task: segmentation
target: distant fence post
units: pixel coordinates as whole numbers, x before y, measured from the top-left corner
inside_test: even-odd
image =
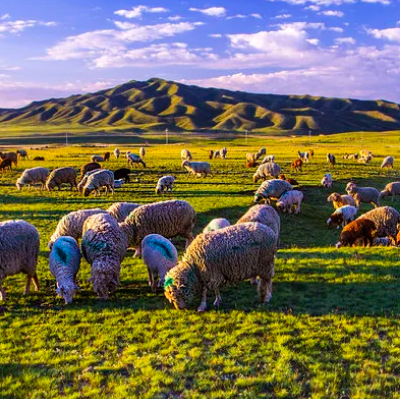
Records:
[[[166,143],[168,146],[168,129],[169,128],[165,129],[165,133]]]

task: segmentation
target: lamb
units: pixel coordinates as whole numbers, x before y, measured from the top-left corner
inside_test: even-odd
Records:
[[[211,148],[208,153],[208,156],[210,160],[212,160],[214,155],[214,152]]]
[[[91,209],[87,209],[75,211],[69,213],[61,218],[54,232],[50,238],[48,245],[49,249],[51,250],[55,241],[60,237],[65,236],[69,236],[78,241],[82,236],[83,226],[85,222],[89,217],[99,213],[105,213],[107,212],[99,208],[93,208]]]
[[[221,157],[222,159],[226,159],[227,153],[227,149],[228,148],[224,147],[220,150]]]
[[[356,203],[354,199],[351,195],[347,194],[348,195],[340,195],[339,193],[335,192],[334,192],[327,198],[327,202],[332,202],[333,204],[334,209],[337,209],[344,206],[345,205],[350,205],[354,207],[356,207]]]
[[[2,173],[6,170],[11,170],[12,168],[12,164],[11,160],[7,159],[0,161],[0,169],[2,172]]]
[[[346,192],[351,195],[354,199],[357,207],[359,208],[362,202],[367,203],[372,203],[375,207],[379,207],[380,192],[376,188],[370,187],[358,187],[354,182],[349,182],[346,187]]]
[[[64,298],[66,304],[72,303],[75,292],[78,288],[76,284],[76,276],[80,268],[81,254],[77,241],[73,237],[67,236],[61,236],[55,240],[53,247],[49,256],[49,261],[50,271],[57,281],[57,288],[56,292],[60,297]]]
[[[110,160],[111,155],[110,152],[106,152],[103,157],[105,162]]]
[[[146,164],[138,155],[131,153],[127,153],[127,161],[128,165],[135,165],[142,164],[143,167],[146,168]]]
[[[188,246],[192,239],[192,230],[194,226],[196,213],[192,206],[188,202],[179,200],[172,200],[142,205],[134,210],[120,225],[122,229],[128,238],[128,244],[136,249],[135,256],[140,256],[140,246],[141,242],[146,235],[154,233],[159,234],[167,238],[171,238],[177,236],[183,236],[186,240],[186,246]]]
[[[216,150],[214,153],[214,159],[219,158],[220,158],[220,150]]]
[[[336,248],[340,248],[342,246],[352,246],[356,244],[357,240],[362,240],[364,247],[369,243],[372,247],[373,243],[373,234],[375,233],[376,229],[375,223],[370,220],[364,219],[356,219],[345,226],[341,232],[339,240],[336,245]]]
[[[283,212],[287,212],[291,214],[294,208],[294,213],[298,214],[301,210],[301,203],[304,197],[302,192],[298,190],[292,190],[284,193],[279,199],[276,204],[277,208]]]
[[[16,274],[21,272],[27,274],[27,280],[24,295],[29,293],[31,281],[33,280],[36,290],[39,290],[39,283],[36,271],[39,253],[40,239],[37,229],[32,225],[22,220],[9,220],[11,221],[0,222],[0,300],[5,300],[6,298],[4,289],[2,287],[2,283],[5,277]]]
[[[181,160],[184,160],[189,161],[193,159],[193,158],[189,150],[185,149],[184,149],[182,150],[181,151]]]
[[[115,148],[113,152],[114,155],[116,159],[119,159],[120,155],[120,151],[119,148]]]
[[[184,161],[183,161],[181,166],[185,168],[188,172],[188,173],[192,173],[195,176],[200,176],[204,173],[203,177],[207,177],[208,173],[214,176],[212,172],[211,171],[211,165],[207,162],[191,162],[186,160]]]
[[[53,170],[48,177],[46,183],[46,187],[48,191],[52,191],[56,187],[58,187],[58,190],[61,190],[61,184],[70,184],[71,190],[72,192],[73,187],[77,188],[77,185],[76,181],[77,177],[77,173],[75,169],[71,167],[64,167]]]
[[[246,167],[255,167],[257,164],[258,154],[250,153],[246,153]]]
[[[271,179],[273,180],[264,181],[255,193],[254,200],[255,204],[264,199],[268,204],[270,201],[270,199],[278,199],[287,191],[292,190],[292,186],[287,182],[283,180],[277,179]]]
[[[29,187],[33,184],[37,183],[41,183],[41,189],[43,190],[45,186],[47,179],[51,172],[47,168],[39,167],[35,167],[37,168],[26,169],[16,181],[16,187],[20,190],[25,184]]]
[[[309,162],[310,156],[308,152],[302,152],[298,151],[298,153],[299,159],[303,161],[304,162]]]
[[[149,284],[154,293],[158,287],[164,287],[165,277],[168,271],[178,264],[178,253],[175,247],[171,242],[171,241],[158,234],[150,234],[145,237],[142,242],[141,247],[143,261],[146,265],[148,270]]]
[[[355,207],[350,205],[345,205],[341,207],[337,209],[336,209],[334,213],[332,213],[327,221],[327,225],[331,227],[331,226],[335,226],[339,229],[340,226],[344,226],[354,220],[358,210],[359,209]]]
[[[329,188],[332,186],[332,175],[329,173],[324,175],[321,181],[321,185],[324,187]]]
[[[396,195],[400,195],[400,182],[392,182],[388,184],[387,184],[385,188],[385,189],[380,192],[380,197],[384,199],[390,195],[391,195],[392,199],[392,203],[394,200]]]
[[[292,162],[291,167],[291,168],[295,170],[297,172],[302,171],[303,161],[300,159],[296,159]]]
[[[374,209],[360,216],[357,220],[369,220],[373,222],[376,226],[376,230],[375,237],[388,237],[396,241],[397,230],[397,226],[400,221],[400,216],[399,212],[395,209],[391,207],[387,206],[383,206]]]
[[[327,156],[327,162],[330,164],[328,165],[334,167],[336,163],[336,159],[334,155],[330,153],[328,153]]]
[[[383,167],[389,168],[393,168],[394,162],[394,158],[391,156],[387,156],[383,161],[381,165],[381,168],[385,168]]]
[[[281,174],[278,176],[280,180],[285,180],[293,186],[298,186],[299,184],[295,179],[288,177],[290,178],[285,178],[287,177],[283,174]]]
[[[202,232],[204,233],[221,229],[231,225],[229,221],[227,219],[223,218],[218,218],[211,220],[203,230]]]
[[[94,190],[96,197],[100,192],[100,188],[105,187],[106,189],[106,196],[108,192],[114,193],[114,174],[112,171],[105,169],[100,170],[96,171],[88,176],[85,184],[82,190],[85,197],[89,196]]]
[[[255,156],[255,160],[257,160],[261,158],[261,157],[266,155],[266,148],[264,147],[262,147],[257,153]]]
[[[139,156],[143,159],[145,157],[146,153],[146,149],[144,147],[140,147],[139,152]]]
[[[277,178],[279,175],[281,171],[281,169],[279,165],[272,162],[268,162],[259,166],[253,176],[253,182],[256,183],[259,179],[265,180],[269,177],[273,177]]]
[[[18,154],[21,159],[25,159],[25,158],[29,159],[27,151],[23,149],[17,151],[16,150],[17,156]]]
[[[264,164],[270,162],[274,162],[275,160],[275,156],[273,155],[267,155],[269,156],[265,156],[262,161],[261,163]]]
[[[120,179],[124,179],[126,184],[130,182],[129,174],[131,173],[131,170],[127,168],[121,168],[114,171],[114,179],[118,180]]]
[[[92,155],[90,159],[91,159],[91,162],[104,162],[104,157],[103,157],[99,155]]]
[[[102,168],[100,164],[96,162],[90,162],[92,163],[87,163],[82,166],[80,170],[81,176],[81,178],[83,178],[85,174],[91,171],[100,169]]]
[[[159,194],[165,191],[168,192],[168,191],[172,192],[173,186],[176,179],[172,176],[162,176],[158,181],[155,190],[156,194]]]
[[[128,202],[116,202],[111,205],[107,210],[108,213],[114,217],[117,221],[119,223],[123,222],[129,215],[131,212],[140,206],[139,204]]]
[[[119,280],[121,264],[126,254],[128,245],[126,236],[122,231],[114,217],[106,213],[96,214],[88,218],[83,226],[82,251],[84,257],[91,266],[91,276],[89,280],[93,285],[93,289],[99,298],[104,300],[108,299],[109,295],[115,292],[119,285]]]
[[[272,279],[274,275],[274,258],[277,251],[276,244],[276,237],[273,231],[268,227],[259,223],[245,223],[237,225],[229,226],[223,229],[198,235],[188,248],[179,264],[168,272],[165,281],[165,295],[169,302],[174,304],[176,309],[184,309],[192,304],[197,297],[201,295],[201,303],[197,310],[201,312],[206,310],[207,290],[214,290],[216,295],[214,305],[218,307],[221,303],[220,288],[224,283],[235,283],[260,276],[261,280],[258,286],[259,295],[262,302],[269,302],[272,296]]]
[[[122,188],[124,181],[123,179],[115,179],[114,182],[114,188]]]

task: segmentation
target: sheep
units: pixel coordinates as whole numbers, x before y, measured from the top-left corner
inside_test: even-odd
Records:
[[[104,169],[96,169],[91,171],[90,171],[86,173],[85,174],[82,178],[78,185],[77,186],[77,191],[80,193],[84,192],[83,191],[84,186],[85,186],[90,175],[91,175],[99,171]]]
[[[373,238],[373,246],[381,246],[385,247],[392,246],[396,245],[392,238],[386,237],[376,237],[378,238]]]
[[[22,220],[12,220],[8,221],[0,222],[0,300],[5,300],[6,298],[4,289],[2,287],[2,283],[5,277],[16,274],[21,272],[27,274],[27,279],[24,294],[29,294],[31,281],[33,281],[36,290],[39,290],[39,283],[36,271],[39,253],[40,239],[37,229],[32,225]]]
[[[261,157],[266,155],[266,148],[264,147],[262,147],[257,153],[255,156],[255,160],[257,160],[261,158]]]
[[[400,195],[400,182],[391,182],[385,186],[385,189],[380,192],[380,197],[383,199],[389,196],[389,194],[392,198],[392,203],[394,200],[396,195]]]
[[[0,152],[0,157],[2,160],[9,159],[17,168],[18,157],[16,153],[14,152],[6,152],[4,153]]]
[[[269,177],[273,177],[277,178],[279,175],[281,171],[281,169],[279,165],[272,162],[267,162],[269,163],[262,164],[258,167],[254,175],[253,176],[253,182],[256,183],[259,179],[265,180]]]
[[[345,205],[341,207],[337,209],[336,209],[334,213],[332,213],[327,221],[327,225],[330,226],[335,226],[339,229],[340,226],[344,226],[354,220],[358,210],[359,209],[355,207],[350,205]]]
[[[291,167],[291,168],[295,170],[297,172],[302,171],[303,161],[300,159],[296,159],[292,162]]]
[[[111,205],[106,211],[116,219],[118,223],[122,222],[128,217],[131,212],[140,206],[139,204],[128,202],[116,202]]]
[[[146,164],[138,155],[131,153],[127,153],[127,161],[128,165],[135,165],[142,164],[143,167],[146,168]]]
[[[220,154],[222,159],[226,159],[227,153],[227,149],[228,148],[224,147],[220,150]]]
[[[332,186],[332,175],[329,173],[324,175],[321,181],[321,185],[324,187],[329,188]]]
[[[380,192],[376,188],[370,187],[358,187],[354,182],[349,182],[346,187],[346,192],[351,195],[354,199],[357,207],[359,208],[362,202],[366,203],[370,203],[374,205],[374,207],[379,207]]]
[[[246,167],[255,167],[257,164],[257,158],[258,160],[257,154],[251,153],[246,153]]]
[[[309,149],[307,152],[309,153],[310,158],[313,157],[314,157],[314,150],[313,149]]]
[[[354,199],[351,195],[347,194],[348,195],[340,195],[339,193],[335,192],[334,192],[327,198],[327,202],[332,202],[333,204],[334,209],[337,209],[345,205],[350,205],[356,207],[356,203]]]
[[[99,155],[92,155],[90,159],[92,163],[93,162],[104,162],[104,157],[103,157]]]
[[[357,160],[359,156],[359,154],[357,153],[353,154],[349,154],[345,153],[347,154],[343,155],[342,159],[353,159]]]
[[[213,305],[217,306],[221,305],[220,287],[225,283],[235,283],[260,276],[261,280],[258,286],[259,295],[262,302],[269,302],[272,296],[272,279],[274,275],[274,258],[277,251],[275,234],[270,228],[259,223],[243,223],[218,230],[198,235],[188,248],[179,264],[169,271],[166,276],[164,285],[166,298],[178,309],[184,309],[192,304],[197,297],[201,295],[201,303],[197,310],[202,313],[207,307],[206,301],[208,290],[214,290],[216,297]]]
[[[141,242],[146,235],[154,233],[159,234],[167,238],[171,238],[177,236],[183,236],[186,240],[186,246],[188,246],[192,239],[192,230],[194,226],[196,213],[192,206],[188,202],[179,200],[172,200],[142,205],[133,211],[120,225],[122,229],[128,238],[128,242],[131,247],[136,248],[135,257],[140,255],[140,246]]]
[[[204,173],[203,177],[207,177],[208,173],[214,176],[211,170],[211,165],[207,162],[191,162],[186,160],[184,161],[183,161],[181,166],[185,168],[188,172],[188,173],[192,173],[195,176],[200,176]]]
[[[214,155],[214,152],[211,148],[208,153],[208,157],[211,161],[212,160]]]
[[[399,212],[395,209],[391,207],[387,206],[382,206],[374,209],[360,216],[357,220],[368,220],[372,221],[375,225],[377,230],[375,234],[376,237],[389,237],[396,241],[397,230],[397,226],[400,221],[400,216]]]
[[[139,152],[139,156],[143,159],[145,157],[146,153],[146,151],[144,147],[140,147]]]
[[[283,174],[281,174],[278,176],[280,180],[284,180],[288,182],[293,186],[298,186],[299,184],[295,179],[288,177],[290,178],[285,178],[287,177]]]
[[[218,218],[211,220],[204,228],[202,232],[204,233],[221,229],[231,225],[229,221],[227,219],[223,218]]]
[[[181,151],[181,160],[185,160],[189,161],[193,159],[193,158],[189,150],[185,149],[184,149],[182,150]]]
[[[262,161],[261,163],[264,164],[270,162],[274,162],[275,160],[275,156],[273,155],[267,155],[269,156],[265,156]]]
[[[81,176],[81,178],[83,178],[85,174],[91,171],[100,169],[102,168],[100,164],[96,162],[90,162],[92,163],[87,163],[82,166],[80,170]]]
[[[73,187],[77,188],[77,184],[76,181],[77,177],[77,173],[75,169],[71,167],[61,167],[63,168],[58,168],[52,171],[48,177],[46,183],[46,187],[48,191],[52,191],[56,187],[58,187],[58,190],[61,190],[61,184],[69,184],[72,192]]]
[[[264,199],[268,204],[270,201],[270,199],[278,199],[287,191],[292,190],[292,186],[287,182],[283,180],[277,179],[271,179],[273,180],[264,181],[255,193],[254,200],[255,204],[259,202]]]
[[[387,156],[383,161],[381,165],[381,168],[385,168],[383,167],[389,168],[393,168],[394,162],[394,158],[391,156]]]
[[[39,167],[34,167],[36,168],[26,169],[16,181],[16,186],[19,191],[25,184],[29,187],[33,184],[37,183],[41,183],[41,189],[43,190],[45,187],[46,181],[51,172],[47,168]]]
[[[111,155],[110,152],[106,152],[103,157],[105,162],[110,160]]]
[[[83,227],[82,248],[82,253],[86,260],[91,266],[91,276],[89,280],[93,285],[93,289],[99,298],[104,300],[108,299],[109,295],[115,292],[119,285],[119,280],[121,264],[126,254],[128,245],[126,236],[122,231],[114,217],[106,213],[102,213],[91,216],[87,219]]]
[[[50,271],[57,281],[57,288],[56,293],[65,300],[66,305],[72,303],[73,298],[78,287],[76,284],[76,276],[80,268],[81,254],[77,241],[73,237],[67,236],[61,236],[56,239],[49,256],[49,263]]]
[[[219,158],[220,158],[220,150],[216,150],[214,153],[214,159]]]
[[[6,170],[11,170],[12,168],[12,164],[11,160],[7,159],[5,159],[0,162],[0,169],[2,172],[2,173]]]
[[[370,220],[364,219],[356,219],[345,226],[341,232],[339,240],[335,246],[339,248],[342,246],[352,246],[356,244],[357,240],[362,240],[364,247],[369,243],[372,247],[373,243],[373,234],[375,233],[376,229],[375,223]]]
[[[27,151],[23,149],[17,151],[16,150],[17,156],[18,154],[21,159],[25,159],[25,158],[29,159],[29,157]]]
[[[33,161],[43,161],[46,159],[42,156],[37,156],[33,158]]]
[[[116,159],[119,159],[120,155],[120,151],[119,148],[115,148],[113,152],[114,155]]]
[[[91,208],[93,209],[88,209],[73,211],[62,217],[58,223],[57,226],[48,243],[48,248],[51,250],[55,241],[60,237],[65,236],[69,236],[78,241],[82,236],[83,226],[85,222],[89,217],[99,213],[105,213],[107,212],[99,208]]]
[[[158,181],[155,190],[156,194],[159,194],[165,191],[168,192],[168,191],[172,192],[173,186],[176,179],[175,177],[171,176],[162,176]]]
[[[366,156],[368,157],[363,157],[359,158],[357,162],[360,163],[365,163],[365,164],[370,162],[372,159],[372,157],[370,156]]]
[[[309,162],[310,156],[311,155],[307,152],[302,152],[298,151],[298,153],[299,159],[303,161],[304,162]]]
[[[287,212],[291,214],[294,208],[296,214],[300,213],[301,209],[301,203],[304,197],[302,192],[298,190],[291,190],[286,192],[279,198],[279,199],[276,204],[277,208],[283,212]]]
[[[123,179],[115,179],[114,182],[114,188],[122,188],[124,181]]]
[[[112,171],[105,169],[100,169],[102,170],[95,171],[87,177],[87,181],[82,189],[84,196],[87,197],[94,191],[96,197],[100,192],[100,188],[105,187],[106,191],[105,192],[106,196],[109,191],[114,195],[114,174]]]
[[[126,184],[130,182],[129,174],[131,173],[131,170],[127,168],[121,168],[114,171],[114,179],[118,180],[120,179],[124,179]]]
[[[327,162],[330,164],[328,165],[334,167],[336,163],[336,158],[333,154],[329,153],[327,155]]]
[[[371,151],[363,149],[363,150],[359,151],[361,152],[359,153],[362,158],[368,158],[368,157],[372,158],[374,155]]]
[[[147,267],[148,270],[149,284],[153,292],[157,291],[157,287],[164,287],[165,276],[169,270],[176,266],[178,259],[178,253],[175,247],[171,242],[171,241],[158,234],[150,234],[144,238],[141,245],[141,249],[143,261]]]

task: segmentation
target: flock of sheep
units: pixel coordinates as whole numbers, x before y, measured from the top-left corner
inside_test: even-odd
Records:
[[[196,214],[189,202],[178,200],[163,201],[142,205],[126,202],[116,202],[106,210],[98,208],[70,212],[60,220],[49,242],[49,268],[57,283],[57,294],[70,304],[77,289],[77,278],[82,255],[91,266],[90,281],[97,296],[106,300],[120,285],[121,265],[129,248],[135,249],[135,256],[141,256],[148,269],[149,283],[153,291],[162,286],[166,297],[177,309],[183,309],[199,301],[198,311],[207,309],[207,291],[215,292],[215,306],[221,304],[220,287],[227,283],[235,283],[248,279],[257,284],[261,301],[268,302],[272,295],[272,281],[274,274],[274,264],[280,237],[280,216],[270,202],[276,200],[276,208],[281,212],[300,213],[303,192],[292,188],[298,183],[293,179],[286,179],[273,155],[267,156],[264,147],[257,154],[246,154],[246,166],[252,167],[263,157],[252,181],[264,180],[254,195],[254,204],[233,226],[225,219],[213,219],[196,238],[192,236]],[[379,207],[380,198],[400,196],[400,182],[390,182],[382,192],[372,187],[359,187],[352,181],[346,187],[347,194],[332,193],[327,199],[336,208],[326,223],[331,226],[343,227],[337,247],[356,245],[395,245],[399,242],[400,213],[390,206]],[[1,284],[5,277],[20,272],[27,274],[25,293],[29,292],[31,281],[39,290],[39,284],[36,272],[40,241],[37,229],[24,220],[0,222],[0,299],[6,299]],[[82,181],[76,185],[76,171],[72,168],[60,168],[41,176],[39,181],[33,179],[31,171],[36,168],[26,170],[17,181],[17,187],[39,182],[49,190],[66,183],[87,195],[104,187],[113,192],[116,173],[101,167],[97,162],[107,162],[107,152],[103,158],[93,156],[90,164],[98,164],[101,168],[88,170],[94,166],[86,163],[82,168]],[[193,162],[191,152],[185,149],[181,151],[182,166],[195,176],[212,174],[209,162]],[[175,177],[165,175],[157,182],[156,193],[172,189]],[[170,240],[177,235],[186,239],[186,251],[179,262],[177,250]],[[291,163],[294,169],[300,168],[314,156],[313,151],[306,151]],[[144,147],[139,155],[127,153],[127,163],[145,165],[144,160]],[[361,203],[372,203],[375,208],[355,219]],[[226,158],[228,150],[224,149],[210,153],[210,157]],[[326,174],[320,183],[329,188],[332,184],[332,174]],[[335,157],[329,153],[326,160],[334,167]],[[393,157],[387,157],[382,167],[386,167],[388,162],[393,166]],[[113,153],[117,159],[121,153],[117,148]],[[374,156],[369,152],[365,152],[367,158]]]

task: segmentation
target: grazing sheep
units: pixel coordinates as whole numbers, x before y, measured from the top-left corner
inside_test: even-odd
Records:
[[[293,210],[296,214],[300,213],[301,209],[301,203],[304,197],[302,192],[298,190],[292,190],[285,192],[279,199],[276,204],[277,208],[283,212],[287,212],[291,214]]]
[[[385,188],[385,189],[380,192],[380,197],[384,199],[390,195],[392,198],[392,203],[394,200],[396,195],[400,195],[400,182],[392,182],[388,184],[387,184]]]
[[[370,220],[364,219],[356,219],[345,226],[341,232],[339,240],[336,245],[336,248],[340,248],[342,246],[352,246],[356,244],[357,240],[362,240],[364,247],[369,243],[372,247],[373,243],[373,234],[375,233],[376,229],[375,223]]]
[[[83,178],[85,174],[92,171],[101,169],[102,168],[100,164],[96,162],[92,162],[83,165],[80,170],[81,176],[81,178]]]
[[[72,192],[74,187],[77,188],[77,183],[76,181],[77,177],[77,173],[75,169],[71,167],[61,167],[63,168],[58,168],[52,171],[48,177],[46,183],[46,187],[48,191],[52,191],[56,186],[60,192],[61,189],[61,184],[69,184]]]
[[[298,153],[299,159],[303,161],[304,162],[309,162],[310,156],[311,155],[307,152],[302,152],[298,151]]]
[[[246,167],[253,167],[257,166],[257,154],[251,153],[246,153]]]
[[[122,188],[124,181],[123,179],[115,179],[114,182],[114,188]]]
[[[166,298],[178,309],[184,309],[192,304],[197,297],[201,296],[201,303],[197,310],[202,312],[206,310],[207,306],[206,302],[208,290],[214,290],[216,297],[214,305],[218,307],[221,303],[220,288],[224,283],[237,283],[241,281],[259,276],[261,280],[258,286],[259,295],[262,302],[268,302],[272,296],[272,279],[274,275],[274,258],[277,251],[275,233],[268,227],[259,223],[245,223],[237,225],[229,226],[223,229],[198,235],[188,248],[179,264],[168,272],[164,284]]]
[[[112,171],[105,169],[100,169],[102,170],[95,171],[88,176],[85,184],[82,189],[83,193],[85,197],[89,196],[94,190],[95,196],[100,195],[100,188],[105,187],[105,194],[107,195],[109,191],[113,196],[114,192],[114,174]]]
[[[110,152],[106,152],[103,157],[105,162],[110,160],[111,155]]]
[[[228,148],[224,147],[220,150],[220,154],[222,159],[226,159],[227,153],[227,149]]]
[[[208,173],[214,176],[211,170],[211,165],[207,162],[192,162],[185,160],[187,161],[183,161],[181,166],[185,168],[188,172],[188,173],[192,173],[195,176],[200,176],[204,173],[203,177],[207,177]]]
[[[146,150],[145,147],[140,147],[139,151],[139,155],[142,159],[144,158],[146,154]]]
[[[264,164],[270,162],[274,162],[275,160],[275,156],[273,155],[267,155],[269,156],[265,156],[262,161],[261,163]]]
[[[40,242],[39,234],[36,228],[32,225],[22,220],[9,220],[11,221],[0,222],[0,300],[6,300],[5,292],[2,287],[2,283],[5,277],[16,274],[21,272],[27,274],[27,280],[24,294],[28,294],[30,289],[30,284],[33,279],[36,290],[40,289],[36,271]]]
[[[374,209],[360,216],[357,220],[368,220],[373,221],[375,225],[377,230],[375,234],[376,237],[389,237],[396,241],[397,230],[397,226],[400,221],[400,216],[399,212],[395,209],[391,207],[387,206],[382,206]]]
[[[347,194],[348,195],[340,195],[339,193],[335,192],[334,192],[327,198],[327,202],[332,202],[333,204],[334,209],[337,209],[342,207],[346,205],[350,205],[356,207],[356,203],[354,199],[351,195]]]
[[[332,175],[329,173],[324,175],[321,181],[321,185],[324,187],[329,188],[332,186]]]
[[[327,156],[327,162],[330,164],[328,165],[334,167],[336,163],[336,159],[334,155],[330,153],[328,153]]]
[[[83,226],[85,222],[89,217],[99,213],[105,213],[107,212],[99,208],[94,208],[92,209],[87,209],[74,211],[67,214],[62,217],[58,223],[56,228],[49,241],[48,244],[49,249],[51,250],[55,241],[60,237],[65,236],[69,236],[73,238],[78,241],[82,236]]]
[[[379,207],[380,192],[376,188],[370,187],[358,187],[355,183],[349,182],[346,187],[346,192],[351,195],[352,195],[355,201],[357,209],[363,201],[365,203],[370,203],[374,205],[374,207]]]
[[[129,183],[130,181],[129,175],[131,172],[131,170],[127,168],[121,168],[114,171],[114,179],[118,180],[123,179],[125,180],[125,183]]]
[[[33,161],[43,161],[46,159],[42,156],[37,156],[33,158]]]
[[[0,157],[2,160],[9,159],[17,168],[18,157],[16,153],[14,152],[6,152],[4,153],[0,152]]]
[[[216,150],[214,153],[214,159],[219,158],[220,158],[220,150]]]
[[[229,221],[227,219],[223,218],[218,218],[211,220],[203,230],[202,232],[204,233],[221,229],[231,225]]]
[[[393,168],[394,162],[394,158],[391,156],[387,156],[383,161],[381,165],[381,168]]]
[[[94,155],[90,157],[92,163],[93,162],[104,162],[104,157],[103,157],[99,155]]]
[[[181,151],[181,160],[185,160],[189,161],[193,159],[193,158],[189,150],[185,149],[184,149],[182,150]]]
[[[82,178],[78,185],[77,186],[77,191],[80,193],[84,192],[83,191],[84,186],[85,186],[90,175],[91,175],[97,172],[102,169],[97,169],[90,171],[85,174]]]
[[[397,244],[391,238],[387,237],[378,237],[373,239],[373,246],[382,246],[384,247],[393,246]]]
[[[335,226],[339,229],[340,226],[344,226],[354,220],[358,210],[356,207],[349,205],[345,205],[341,207],[337,209],[336,209],[334,213],[332,213],[327,221],[328,226]]]
[[[258,167],[254,175],[253,176],[253,181],[255,184],[259,180],[265,180],[269,177],[273,177],[277,178],[282,170],[278,164],[271,162],[267,162],[269,163],[262,164]]]
[[[127,238],[120,228],[115,218],[106,213],[92,215],[86,221],[83,228],[82,247],[82,252],[86,260],[91,266],[91,276],[89,280],[93,285],[93,289],[100,299],[108,299],[109,295],[116,291],[119,285],[119,280],[121,264],[126,254],[127,248]]]
[[[192,230],[194,226],[196,213],[192,206],[188,202],[179,200],[171,200],[143,205],[134,210],[120,225],[122,229],[128,238],[129,246],[135,248],[136,252],[134,256],[140,256],[140,246],[141,242],[146,235],[154,233],[159,234],[167,238],[171,238],[177,236],[181,236],[186,238],[186,246],[188,246],[192,239]]]
[[[119,148],[115,148],[113,152],[114,155],[116,159],[119,159],[120,155],[120,151]]]
[[[165,277],[168,271],[177,265],[178,259],[178,253],[175,247],[171,242],[171,241],[158,234],[150,234],[145,237],[142,242],[141,247],[143,261],[147,267],[148,270],[149,284],[154,293],[158,287],[164,287]]]
[[[347,154],[343,155],[342,159],[353,159],[357,160],[359,156],[359,154],[357,153],[353,154],[349,154],[345,153]]]
[[[142,164],[143,167],[146,168],[146,164],[138,155],[131,153],[127,153],[127,161],[128,165],[135,165]]]
[[[267,148],[263,147],[256,153],[258,154],[255,154],[255,160],[257,160],[261,158],[261,157],[266,155],[266,149]],[[246,157],[247,159],[247,156]]]
[[[23,149],[17,151],[16,150],[17,156],[18,154],[21,159],[25,159],[25,158],[29,159],[27,151]]]
[[[273,180],[264,181],[255,193],[254,200],[255,204],[264,199],[268,204],[270,201],[270,199],[274,199],[278,200],[286,191],[292,190],[292,186],[284,180],[276,179],[271,179]]]
[[[281,174],[278,176],[280,180],[284,180],[291,184],[293,186],[298,186],[299,184],[295,179],[288,177],[290,178],[285,178],[287,177],[283,174]]]
[[[175,177],[171,176],[162,176],[158,181],[155,190],[156,194],[159,194],[165,191],[168,192],[168,191],[172,192],[173,186],[176,179]]]
[[[214,155],[214,152],[211,148],[208,153],[208,156],[210,160],[212,160]]]
[[[366,156],[368,157],[363,157],[359,158],[357,162],[360,163],[371,163],[369,162],[373,159],[372,158],[371,156]]]
[[[368,150],[362,149],[364,150],[359,151],[361,152],[359,153],[362,158],[368,158],[368,157],[372,158],[374,156],[372,152]]]
[[[119,223],[123,222],[129,215],[131,212],[140,206],[139,204],[127,202],[116,202],[111,205],[107,210],[108,213],[114,217],[117,221]]]
[[[303,161],[300,159],[296,159],[292,162],[291,167],[291,168],[295,170],[297,172],[302,171]]]
[[[7,159],[5,159],[0,162],[0,169],[2,172],[2,173],[6,170],[11,170],[12,168],[12,164],[11,160]]]
[[[66,304],[72,303],[75,292],[78,288],[76,284],[76,276],[80,268],[81,254],[77,241],[73,237],[67,236],[61,236],[55,240],[49,256],[49,261],[50,271],[57,281],[57,288],[56,292],[60,297],[64,298]]]
[[[20,190],[24,185],[28,185],[29,188],[32,185],[40,182],[42,191],[45,187],[46,181],[49,175],[50,175],[50,171],[46,168],[40,167],[35,167],[37,168],[26,169],[16,181],[16,187]]]

